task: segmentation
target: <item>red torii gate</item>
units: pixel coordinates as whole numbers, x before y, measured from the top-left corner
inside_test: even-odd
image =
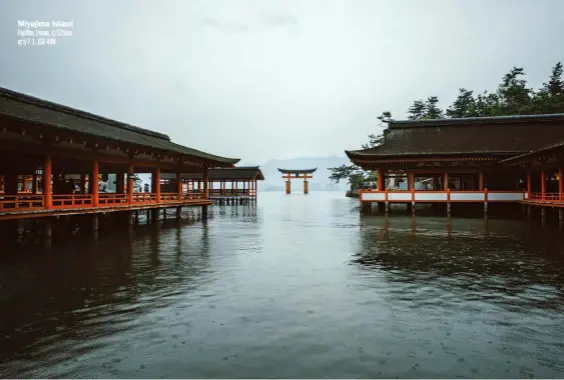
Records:
[[[311,169],[298,169],[300,170],[283,169],[277,168],[282,174],[286,174],[281,178],[286,179],[286,194],[291,194],[291,179],[304,179],[303,191],[304,195],[309,193],[308,185],[309,184],[307,180],[313,178],[311,174],[317,170],[317,168]]]

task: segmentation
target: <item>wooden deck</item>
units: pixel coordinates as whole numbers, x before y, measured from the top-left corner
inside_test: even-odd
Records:
[[[527,205],[541,206],[550,207],[564,208],[564,193],[545,193],[543,198],[543,193],[531,193],[529,198],[518,202]]]
[[[120,211],[173,207],[201,206],[213,204],[213,200],[207,198],[204,193],[185,193],[180,196],[176,193],[161,193],[158,202],[156,193],[133,193],[131,200],[127,194],[103,193],[98,195],[97,205],[94,204],[94,198],[92,194],[81,194],[53,195],[51,208],[45,207],[43,195],[37,195],[21,193],[17,195],[8,195],[0,194],[0,220],[13,219],[22,219],[51,216],[104,213]]]

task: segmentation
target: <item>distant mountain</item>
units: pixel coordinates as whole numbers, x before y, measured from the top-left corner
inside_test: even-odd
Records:
[[[259,190],[274,190],[279,191],[283,189],[284,181],[281,174],[277,168],[290,169],[310,169],[317,168],[309,185],[311,191],[332,189],[345,191],[348,185],[342,181],[338,184],[335,184],[329,180],[330,172],[328,168],[334,167],[350,163],[349,159],[345,157],[331,156],[327,157],[301,157],[293,159],[283,160],[272,159],[263,164],[259,165],[265,177],[265,181],[260,181]],[[295,190],[301,189],[301,185],[297,184],[303,180],[294,180],[292,183]],[[257,166],[256,164],[242,163],[237,166]]]

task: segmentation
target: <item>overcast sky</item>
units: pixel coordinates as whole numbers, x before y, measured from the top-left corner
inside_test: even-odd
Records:
[[[451,103],[459,86],[481,91],[494,88],[513,65],[525,67],[531,85],[537,86],[547,79],[551,67],[559,60],[564,61],[564,0],[342,0],[274,0],[256,1],[234,0],[174,0],[10,1],[0,2],[0,86],[168,134],[176,142],[215,154],[242,158],[244,162],[260,164],[272,158],[284,159],[305,156],[343,155],[343,150],[360,148],[368,133],[380,132],[376,117],[384,110],[391,110],[395,119],[402,119],[413,100],[437,94],[445,107]],[[56,46],[17,46],[17,20],[74,20],[73,37],[58,38]]]

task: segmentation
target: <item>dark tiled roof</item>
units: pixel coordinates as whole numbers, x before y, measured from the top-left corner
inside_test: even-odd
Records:
[[[458,118],[432,119],[406,120],[389,120],[389,126],[403,126],[407,127],[412,126],[420,126],[427,125],[432,126],[455,125],[478,124],[507,123],[546,121],[555,121],[557,120],[564,121],[564,113],[560,113],[556,114],[523,115],[503,116],[480,117]]]
[[[220,168],[210,169],[208,173],[208,178],[211,180],[239,180],[250,179],[263,180],[265,179],[262,172],[258,166],[256,167],[247,167],[225,168]],[[203,179],[203,173],[182,173],[182,179]],[[171,180],[176,179],[176,173],[161,173],[161,179]]]
[[[127,124],[47,101],[16,92],[0,87],[0,116],[8,117],[49,127],[126,143],[187,156],[208,161],[219,166],[235,164],[239,159],[228,158],[214,155],[173,143],[167,135]]]
[[[384,132],[384,143],[377,147],[364,150],[346,151],[350,159],[359,159],[382,158],[400,156],[463,155],[478,154],[488,154],[513,156],[529,152],[560,140],[564,138],[564,114],[557,115],[541,115],[537,118],[516,117],[517,121],[510,117],[496,118],[504,122],[485,122],[486,118],[476,118],[484,121],[479,123],[455,124],[440,121],[434,124],[426,124],[433,122],[428,120],[423,124],[407,122],[399,126],[392,122]],[[465,119],[454,119],[460,121]]]
[[[551,144],[535,150],[507,159],[501,161],[498,163],[504,164],[508,164],[510,165],[514,163],[518,163],[523,161],[527,161],[527,160],[536,156],[541,156],[546,153],[552,153],[550,152],[561,150],[564,154],[564,140]]]
[[[317,169],[318,168],[310,169],[300,169],[296,170],[286,169],[282,169],[278,168],[278,169],[281,173],[288,174],[288,173],[293,174],[297,174],[312,173],[316,171]]]

